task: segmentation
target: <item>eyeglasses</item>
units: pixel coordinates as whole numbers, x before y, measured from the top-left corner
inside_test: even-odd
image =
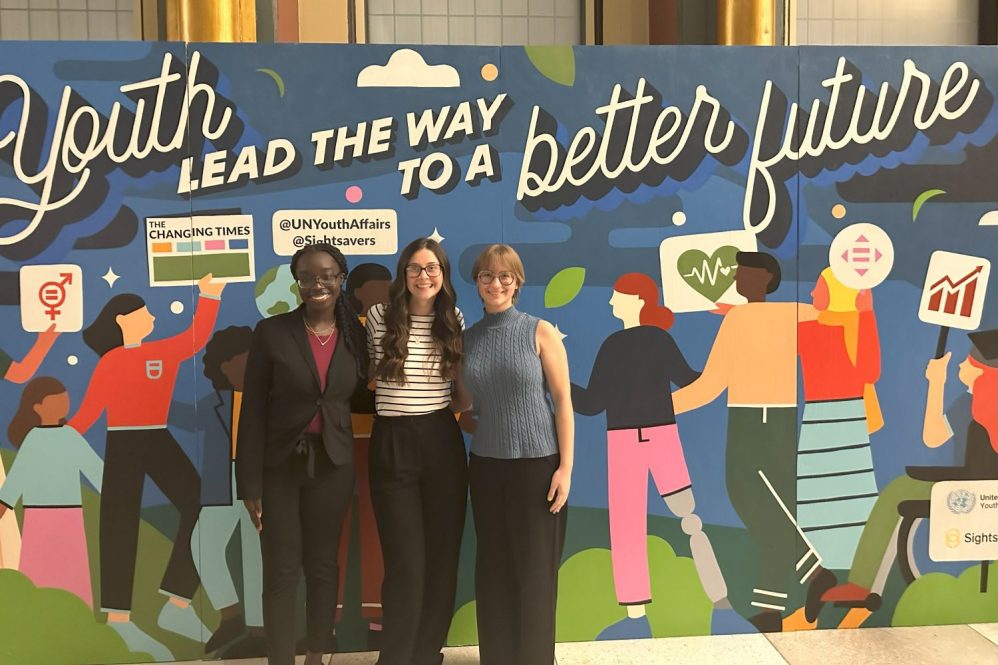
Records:
[[[440,275],[442,270],[441,266],[436,263],[432,263],[425,266],[420,266],[417,264],[409,264],[404,268],[407,276],[415,278],[419,277],[422,272],[426,273],[427,277],[436,277]]]
[[[341,273],[334,275],[315,277],[308,277],[297,279],[296,282],[299,288],[312,288],[317,285],[321,285],[327,288],[334,288],[340,285],[346,277],[346,273]]]
[[[506,271],[495,273],[491,271],[485,270],[479,272],[477,276],[478,282],[484,285],[490,285],[497,277],[501,285],[508,286],[513,284],[515,280],[513,273]]]

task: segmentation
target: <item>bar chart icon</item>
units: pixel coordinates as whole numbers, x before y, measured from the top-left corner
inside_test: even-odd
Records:
[[[984,302],[984,298],[990,272],[990,262],[984,258],[941,251],[936,251],[931,257],[925,279],[919,312],[919,319],[927,323],[968,330],[976,329],[980,323]]]

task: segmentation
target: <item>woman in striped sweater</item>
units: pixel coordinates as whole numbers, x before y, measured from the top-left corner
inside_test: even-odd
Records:
[[[467,459],[462,436],[451,408],[462,354],[463,315],[455,306],[455,293],[450,280],[450,264],[440,244],[423,237],[412,242],[402,251],[387,303],[373,306],[367,316],[368,343],[376,385],[376,414],[371,438],[369,466],[373,505],[383,552],[385,572],[382,594],[384,618],[379,665],[439,665],[454,609],[458,560],[467,502]]]

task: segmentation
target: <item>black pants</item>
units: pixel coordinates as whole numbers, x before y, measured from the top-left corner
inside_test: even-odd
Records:
[[[470,462],[470,486],[477,541],[476,556],[476,594],[481,665],[550,665],[554,662],[557,579],[567,525],[567,504],[555,516],[549,512],[549,503],[546,499],[552,476],[560,462],[560,455],[527,459],[497,459],[472,455]]]
[[[200,510],[200,477],[193,464],[166,428],[146,430],[108,430],[101,495],[100,528],[101,606],[106,611],[130,612],[131,608],[143,488],[146,475],[157,485],[179,512],[180,520],[168,563],[160,587],[166,593],[188,600],[192,598],[200,582],[191,551],[191,538]]]
[[[269,665],[292,665],[295,657],[297,587],[303,567],[306,586],[306,630],[308,651],[331,653],[334,649],[334,630],[339,574],[337,559],[340,535],[355,483],[353,464],[333,465],[319,440],[312,442],[314,458],[314,478],[308,478],[306,455],[294,453],[277,468],[264,468],[262,502],[263,508],[261,540],[263,577],[263,611]]]
[[[383,551],[385,574],[382,592],[384,618],[379,665],[439,665],[454,610],[458,560],[467,504],[467,460],[462,436],[451,410],[443,410],[420,416],[380,417],[375,419],[370,448],[370,477],[373,505]]]

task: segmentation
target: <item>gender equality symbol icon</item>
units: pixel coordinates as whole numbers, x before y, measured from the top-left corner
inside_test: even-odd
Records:
[[[60,308],[64,305],[67,297],[67,293],[66,286],[72,284],[72,273],[60,273],[58,281],[54,280],[45,282],[39,287],[38,296],[40,303],[45,307],[44,314],[54,321],[61,312]]]
[[[32,265],[22,266],[19,272],[21,323],[24,330],[28,332],[40,332],[48,330],[59,332],[77,332],[82,329],[83,319],[83,287],[84,281],[81,266],[73,264],[54,264],[52,265]]]

